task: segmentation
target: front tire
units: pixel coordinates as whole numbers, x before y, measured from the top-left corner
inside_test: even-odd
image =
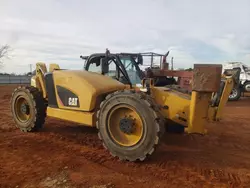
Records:
[[[122,160],[127,160],[132,161],[139,160],[143,161],[146,157],[154,152],[155,148],[159,141],[160,136],[162,133],[158,115],[151,104],[150,100],[146,99],[149,97],[141,93],[136,93],[132,91],[118,91],[107,96],[105,100],[101,103],[100,108],[97,114],[97,127],[99,130],[98,136],[103,142],[104,147],[109,150],[112,155],[118,157]]]
[[[13,117],[15,123],[17,128],[24,132],[31,132],[36,131],[42,128],[45,121],[46,115],[46,106],[45,101],[42,95],[42,94],[37,88],[28,86],[27,87],[21,86],[14,90],[11,100],[11,110]]]

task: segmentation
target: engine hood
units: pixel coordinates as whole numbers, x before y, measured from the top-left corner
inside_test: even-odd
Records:
[[[99,96],[107,94],[118,90],[122,90],[126,88],[126,85],[125,85],[114,79],[110,77],[95,73],[82,70],[57,70],[53,72],[53,76],[56,87],[58,86],[63,87],[69,90],[77,96],[78,96],[81,103],[79,110],[88,111],[92,110],[95,106],[96,100],[97,100]]]

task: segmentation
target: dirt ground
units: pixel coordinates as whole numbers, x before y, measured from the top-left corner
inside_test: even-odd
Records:
[[[101,143],[98,139],[97,132],[94,128],[88,128],[72,123],[56,120],[51,118],[47,118],[44,129],[40,132],[36,133],[23,133],[16,129],[11,116],[9,103],[12,91],[15,86],[0,86],[0,188],[10,187],[17,188],[25,187],[29,188],[50,187],[69,187],[84,187],[101,188],[122,187],[193,187],[250,187],[250,102],[250,98],[243,98],[239,101],[235,102],[230,102],[225,109],[224,118],[221,122],[206,125],[209,133],[206,136],[178,134],[166,134],[164,139],[161,145],[151,158],[143,162],[130,163],[128,162],[122,162],[112,156],[103,148]]]

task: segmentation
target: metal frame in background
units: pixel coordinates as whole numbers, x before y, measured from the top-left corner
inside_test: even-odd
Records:
[[[173,58],[172,56],[171,63],[171,70],[169,70],[167,61],[166,60],[169,54],[169,50],[166,54],[155,53],[153,52],[133,53],[117,53],[111,54],[119,57],[120,56],[125,56],[127,55],[131,57],[139,56],[146,57],[151,57],[151,60],[150,65],[147,65],[149,69],[151,69],[153,73],[154,77],[158,78],[167,77],[177,77],[178,79],[177,84],[182,88],[184,88],[188,90],[191,90],[190,80],[192,79],[192,71],[187,71],[173,70]],[[94,56],[101,56],[105,57],[105,55],[111,55],[108,49],[106,49],[106,53],[99,53],[93,54],[89,56],[80,56],[80,58],[86,60],[85,63],[85,64]],[[154,57],[160,57],[160,67],[154,67],[153,61],[154,59]],[[137,64],[138,68],[139,66],[139,64]],[[139,67],[140,70],[141,72],[142,70],[140,69]],[[144,72],[143,72],[144,74],[146,73]]]
[[[137,53],[139,54],[146,57],[151,57],[150,64],[150,68],[154,68],[154,62],[153,64],[154,58],[155,57],[160,57],[160,63],[159,61],[160,67],[158,68],[163,69],[164,69],[163,64],[162,66],[163,60],[163,58],[166,58],[167,58],[169,54],[169,50],[166,54],[161,54],[153,52],[149,52]],[[172,56],[171,61],[171,70],[173,70],[174,69],[173,60],[174,59]],[[166,59],[164,60],[165,62],[166,64],[167,62],[167,60]]]

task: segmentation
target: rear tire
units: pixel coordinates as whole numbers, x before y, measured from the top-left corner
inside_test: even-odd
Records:
[[[241,95],[241,90],[238,86],[237,88],[233,88],[231,94],[230,92],[229,99],[227,100],[232,101],[236,101],[240,99]]]
[[[111,155],[119,157],[122,160],[127,160],[132,161],[139,160],[143,161],[146,157],[154,152],[156,146],[159,142],[159,137],[163,134],[161,128],[161,121],[159,121],[159,118],[151,103],[151,101],[147,99],[149,97],[142,93],[136,93],[132,91],[118,91],[107,96],[105,100],[101,103],[100,108],[97,114],[97,127],[99,130],[98,136],[103,142],[104,147],[110,151]],[[125,133],[121,126],[124,119],[128,118],[127,121],[130,121],[130,116],[134,121],[134,123],[131,123],[125,126],[125,130],[129,130]],[[132,125],[134,131],[129,132],[131,125]],[[112,121],[112,116],[113,112],[115,115]]]
[[[243,86],[244,93],[245,92],[250,92],[250,81],[246,81]]]
[[[24,87],[25,86],[20,86],[14,90],[11,100],[11,110],[13,117],[15,123],[17,128],[24,132],[30,132],[37,131],[42,128],[45,121],[46,115],[46,104],[41,92],[40,92],[37,88],[28,86]]]

